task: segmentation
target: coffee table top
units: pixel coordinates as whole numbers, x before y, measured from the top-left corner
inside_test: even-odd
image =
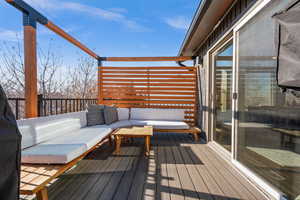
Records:
[[[153,136],[153,127],[151,126],[142,126],[144,127],[132,126],[134,127],[124,128],[120,128],[116,130],[113,134],[113,135],[126,136]]]

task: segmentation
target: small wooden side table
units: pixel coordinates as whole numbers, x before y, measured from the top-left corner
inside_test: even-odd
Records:
[[[150,144],[151,136],[153,136],[153,127],[151,126],[142,126],[144,127],[132,126],[134,127],[126,128],[120,128],[116,130],[115,131],[112,135],[115,137],[116,147],[115,153],[118,154],[120,153],[120,149],[122,138],[126,138],[143,137],[145,138],[145,154],[148,156],[150,153]]]

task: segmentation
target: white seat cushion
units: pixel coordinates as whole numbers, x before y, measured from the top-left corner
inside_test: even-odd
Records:
[[[109,125],[110,128],[115,129],[119,128],[128,127],[132,126],[131,122],[128,120],[124,120],[122,121],[118,121],[113,123]]]
[[[84,144],[39,144],[35,146],[22,151],[21,162],[24,163],[49,164],[62,164],[67,163],[71,161],[84,153],[86,148]]]
[[[121,120],[119,121],[124,120],[129,120],[129,108],[117,108],[118,114],[118,120]]]
[[[22,151],[22,155],[21,162],[24,163],[58,164],[62,164],[67,163],[71,161],[84,153],[94,146],[111,133],[112,129],[105,125],[100,125],[98,126],[88,127],[80,129],[79,131],[64,135],[48,141],[29,148]]]
[[[131,115],[130,119],[133,120],[158,120],[177,121],[183,121],[184,119],[184,115],[185,110],[183,109],[162,109],[142,108],[132,108],[131,111]]]
[[[134,126],[153,126],[154,129],[189,129],[189,125],[187,123],[180,121],[169,121],[151,120],[130,120],[131,124]]]
[[[83,128],[76,132],[71,133],[71,134],[64,135],[46,142],[43,144],[80,144],[85,145],[85,150],[87,151],[88,150],[98,143],[104,138],[111,133],[112,129],[105,125],[98,125],[100,126],[95,126]]]

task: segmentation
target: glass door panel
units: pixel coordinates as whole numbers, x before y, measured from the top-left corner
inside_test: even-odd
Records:
[[[229,151],[231,151],[231,146],[232,114],[232,72],[233,44],[231,40],[230,42],[225,45],[225,46],[215,53],[213,57],[214,61],[214,101],[215,99],[214,106],[214,124],[215,124],[213,133],[214,135],[214,140],[225,148]]]

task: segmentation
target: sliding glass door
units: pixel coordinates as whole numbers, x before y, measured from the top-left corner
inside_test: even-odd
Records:
[[[226,42],[225,45],[213,53],[212,57],[213,63],[213,100],[214,98],[213,107],[213,140],[225,148],[226,150],[231,151],[231,143],[232,135],[231,137],[232,123],[232,74],[233,64],[232,60],[233,56],[233,43],[231,39],[230,41]]]
[[[237,161],[263,179],[284,193],[287,197],[287,199],[296,200],[300,199],[300,96],[295,92],[282,92],[278,86],[276,80],[277,64],[276,60],[277,50],[274,44],[274,39],[277,33],[275,24],[272,16],[276,13],[289,6],[292,1],[272,0],[269,4],[237,31],[238,38],[237,47],[237,63],[238,73],[237,77],[238,85],[238,106],[237,141],[236,157]]]

